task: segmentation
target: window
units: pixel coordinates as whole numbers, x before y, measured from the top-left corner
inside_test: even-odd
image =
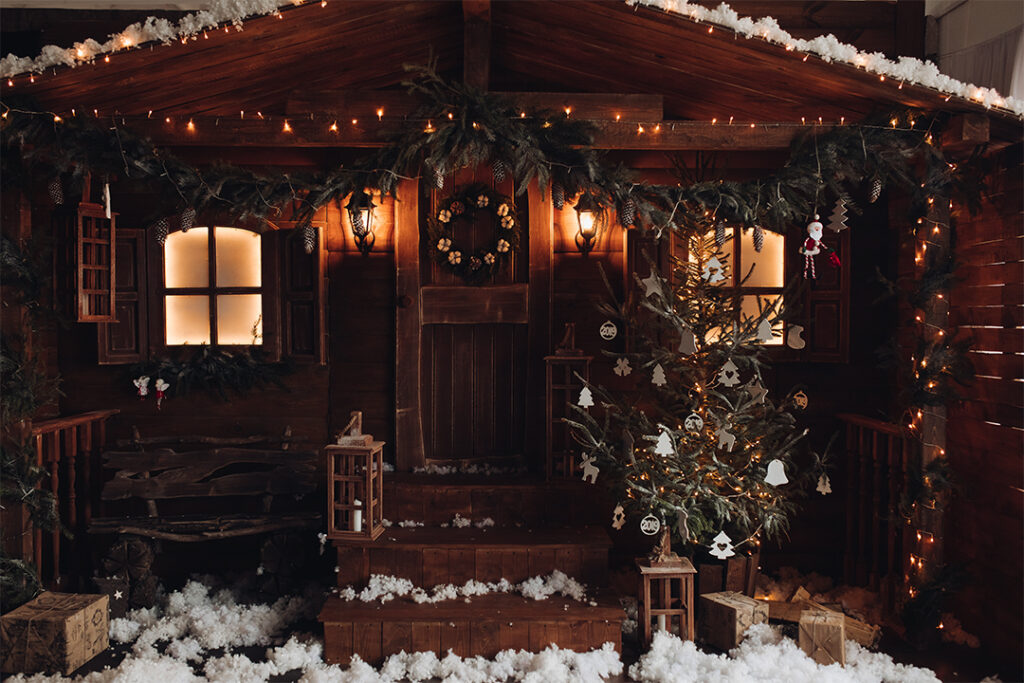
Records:
[[[754,247],[752,229],[744,231],[726,227],[726,240],[721,248],[723,265],[727,266],[728,274],[725,280],[719,283],[723,287],[733,289],[738,287],[741,298],[741,315],[746,318],[759,316],[759,307],[774,306],[781,295],[786,282],[785,257],[786,237],[765,229],[762,249],[759,253]],[[772,341],[764,342],[765,346],[782,346],[784,342],[784,323],[780,320],[773,327]],[[707,240],[714,242],[714,231],[707,234]]]
[[[196,227],[186,232],[175,232],[168,235],[164,249],[164,333],[166,345],[263,345],[263,288],[261,235],[247,230],[229,227]]]

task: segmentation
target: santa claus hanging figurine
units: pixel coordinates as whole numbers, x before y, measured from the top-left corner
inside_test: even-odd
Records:
[[[804,255],[804,269],[803,274],[804,278],[816,279],[816,275],[814,257],[823,250],[828,254],[829,262],[833,267],[838,268],[841,264],[837,254],[821,241],[823,228],[823,224],[819,221],[819,215],[815,214],[812,221],[808,224],[807,229],[808,236],[800,248],[800,253]]]

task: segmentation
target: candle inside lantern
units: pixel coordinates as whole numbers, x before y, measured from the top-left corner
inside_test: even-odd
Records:
[[[667,630],[667,615],[657,615],[658,629],[663,631]]]
[[[356,499],[354,501],[355,508],[353,511],[351,521],[351,530],[354,532],[362,532],[363,513],[361,508],[362,504],[360,500]]]

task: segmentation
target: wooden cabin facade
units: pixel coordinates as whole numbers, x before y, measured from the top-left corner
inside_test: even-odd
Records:
[[[953,248],[962,279],[949,298],[950,331],[970,335],[977,378],[947,414],[933,416],[962,487],[947,512],[942,543],[947,560],[966,562],[974,578],[958,601],[959,619],[995,651],[1016,651],[1021,640],[1022,466],[1022,260],[1020,119],[910,83],[897,84],[852,66],[804,58],[780,46],[651,8],[615,2],[331,2],[294,7],[190,40],[120,52],[96,63],[17,80],[8,91],[31,96],[43,110],[96,117],[142,134],[198,168],[221,163],[294,174],[345,164],[383,143],[412,113],[415,102],[402,88],[403,64],[435,63],[438,74],[596,124],[595,148],[654,183],[684,182],[680,169],[698,169],[711,158],[720,177],[747,180],[780,167],[794,138],[814,126],[857,124],[871,114],[899,107],[950,112],[955,118],[942,143],[954,159],[982,146],[994,166],[982,212],[969,216],[958,208],[959,234]],[[447,490],[445,483],[403,482],[401,474],[422,466],[483,463],[545,471],[546,364],[569,322],[575,325],[577,346],[593,359],[590,378],[611,389],[628,387],[602,353],[622,350],[626,335],[602,340],[603,267],[615,296],[624,296],[648,268],[645,253],[666,269],[673,245],[614,223],[582,254],[572,207],[554,208],[550,189],[534,182],[515,201],[527,244],[486,287],[468,285],[429,258],[425,221],[453,189],[475,180],[512,196],[512,179],[496,182],[489,167],[450,171],[439,188],[413,177],[399,181],[396,196],[375,196],[374,242],[367,254],[360,249],[345,204],[331,201],[314,216],[316,247],[307,255],[289,208],[261,223],[220,214],[198,214],[188,239],[203,242],[210,274],[222,267],[212,226],[258,228],[258,244],[236,247],[261,259],[255,282],[226,289],[168,283],[166,255],[149,222],[156,198],[115,177],[109,186],[117,226],[111,259],[113,321],[40,325],[27,336],[28,349],[63,380],[58,416],[105,410],[106,441],[201,435],[228,438],[287,434],[297,449],[318,450],[344,428],[352,411],[363,411],[365,431],[385,442],[384,459],[394,464],[400,481],[386,488],[385,517],[414,520]],[[874,351],[893,336],[912,355],[914,311],[890,302],[874,306],[876,270],[896,282],[914,278],[917,238],[905,215],[906,197],[894,190],[869,203],[866,189],[848,229],[831,238],[844,263],[839,270],[825,270],[800,304],[806,347],[773,349],[772,394],[803,384],[812,400],[803,418],[819,448],[839,429],[846,439],[832,480],[838,496],[809,500],[788,544],[770,563],[832,573],[877,589],[902,587],[906,556],[894,557],[894,507],[905,455],[895,444],[912,443],[903,426],[899,371],[878,366]],[[204,394],[140,401],[127,368],[173,352],[167,326],[178,296],[208,301],[208,342],[227,332],[228,297],[259,296],[260,346],[270,359],[287,361],[291,372],[269,386],[227,399]],[[865,50],[923,57],[923,1],[851,3],[734,3],[739,14],[772,14],[797,38],[831,32]],[[4,235],[24,243],[39,234],[52,241],[58,300],[76,292],[71,271],[83,258],[68,249],[67,225],[39,187],[3,194]],[[805,225],[772,241],[771,253],[782,261],[777,278],[749,294],[778,295],[785,279],[800,273],[797,251]],[[386,619],[376,653],[435,638],[430,626],[390,634]],[[462,577],[421,563],[412,573],[425,583]],[[578,547],[552,545],[544,551],[593,569]],[[425,560],[422,554],[372,560],[382,572]],[[353,652],[352,627],[377,617],[358,615],[333,627]],[[480,513],[486,486],[448,496],[471,498]],[[454,568],[469,551],[440,542]],[[3,325],[14,330],[24,312],[7,308]],[[505,632],[490,635],[481,653],[504,643]],[[68,438],[52,445],[55,474]],[[557,630],[514,635],[539,643]],[[731,236],[738,260],[748,255],[738,235]],[[465,240],[488,240],[482,228],[471,228]],[[522,494],[493,484],[507,502]]]

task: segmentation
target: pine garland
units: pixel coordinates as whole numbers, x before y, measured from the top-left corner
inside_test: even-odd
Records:
[[[282,378],[292,371],[288,363],[267,361],[265,352],[257,346],[248,347],[237,351],[214,346],[203,345],[192,351],[184,350],[172,357],[166,357],[132,365],[128,373],[131,378],[147,375],[154,380],[162,379],[170,384],[169,395],[181,397],[197,391],[217,396],[227,402],[232,394],[242,396],[259,387],[275,386],[287,390]]]

